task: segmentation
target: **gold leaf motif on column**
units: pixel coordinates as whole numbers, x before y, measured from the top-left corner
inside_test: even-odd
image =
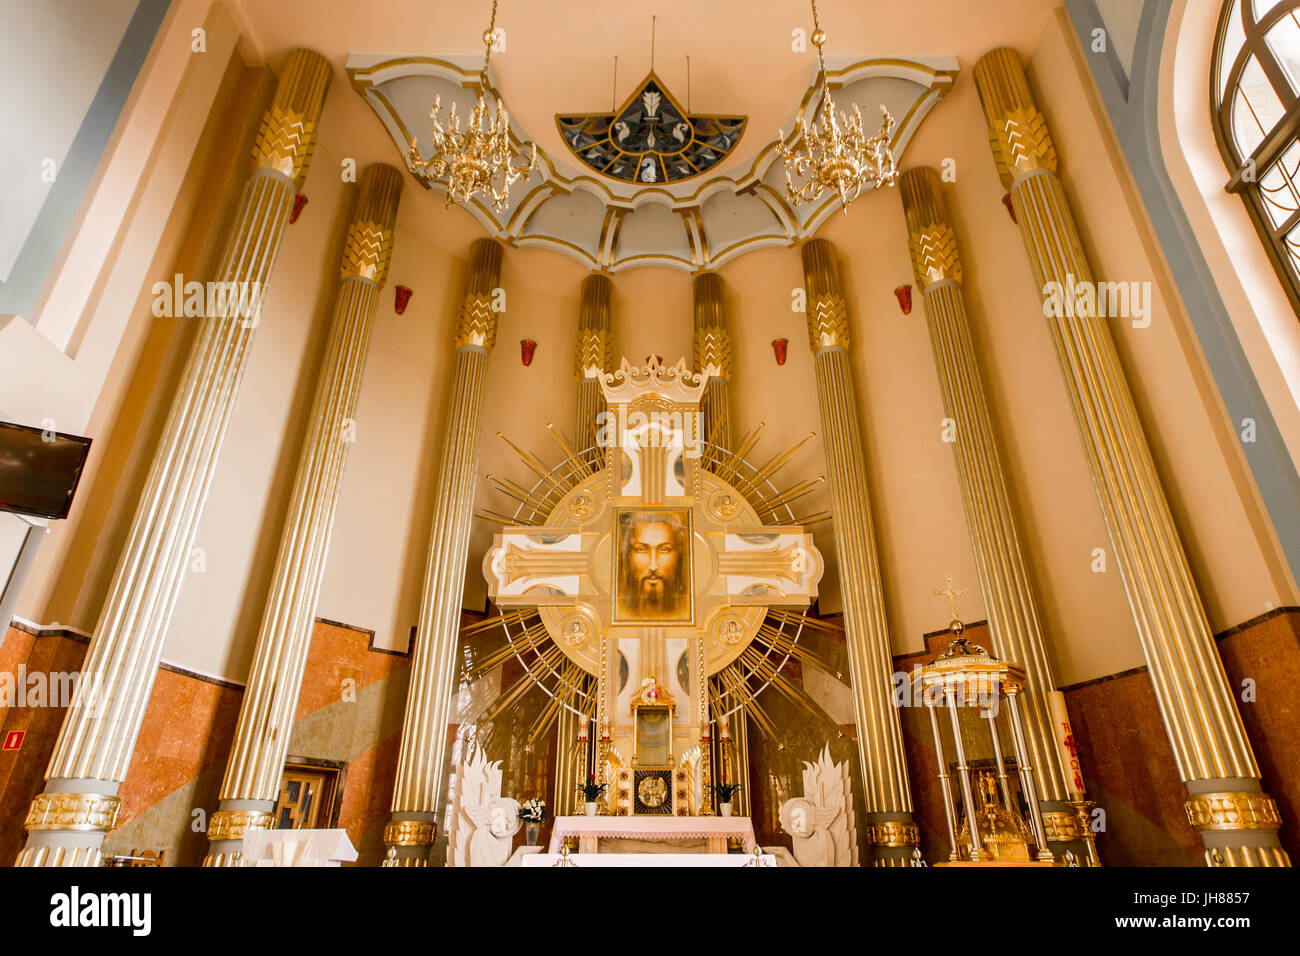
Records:
[[[267,168],[281,173],[294,181],[297,187],[301,187],[315,142],[316,124],[305,119],[305,114],[274,105],[264,114],[253,149],[253,168]]]
[[[1044,117],[1035,107],[1018,107],[1003,114],[997,121],[991,122],[989,131],[990,143],[998,173],[1004,187],[1009,188],[1018,177],[1028,172],[1041,169],[1056,172],[1058,167],[1057,153]]]
[[[393,241],[393,231],[371,221],[363,220],[351,224],[346,237],[339,278],[359,277],[382,283],[386,277],[390,260]]]

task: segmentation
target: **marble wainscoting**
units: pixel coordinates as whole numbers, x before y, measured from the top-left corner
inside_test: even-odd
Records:
[[[33,798],[43,789],[45,772],[66,712],[66,706],[50,706],[48,695],[39,706],[18,706],[19,702],[36,703],[34,699],[22,700],[14,685],[15,697],[0,699],[0,738],[5,749],[0,750],[0,866],[11,866],[27,839],[22,825]],[[6,630],[0,646],[0,671],[16,684],[20,676],[43,674],[59,673],[79,672],[89,643],[89,636],[61,628],[35,628],[15,621]]]

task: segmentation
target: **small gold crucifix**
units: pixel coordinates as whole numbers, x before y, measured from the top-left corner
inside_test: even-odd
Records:
[[[970,593],[967,588],[955,586],[951,575],[946,575],[945,580],[945,588],[937,589],[933,592],[935,596],[947,597],[949,601],[951,620],[955,621],[959,620],[956,604],[956,597],[965,596]]]

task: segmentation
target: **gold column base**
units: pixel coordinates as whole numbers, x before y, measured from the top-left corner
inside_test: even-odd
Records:
[[[208,837],[211,842],[242,839],[248,830],[275,829],[275,820],[271,812],[243,810],[219,810],[210,817],[208,829]]]
[[[93,793],[73,793],[43,792],[34,798],[23,825],[25,830],[63,830],[107,833],[115,828],[121,804],[119,797]]]
[[[1274,800],[1267,793],[1256,792],[1212,792],[1193,795],[1184,803],[1189,822],[1198,832],[1232,830],[1280,830],[1282,823],[1280,813]]]
[[[202,867],[239,867],[243,866],[242,841],[246,833],[251,830],[266,830],[275,829],[275,819],[272,812],[248,810],[217,810],[209,819],[207,834],[210,842],[214,844],[225,841],[240,841],[240,848],[210,848],[202,863]]]
[[[1270,795],[1261,791],[1218,791],[1191,795],[1185,803],[1188,821],[1206,843],[1205,860],[1208,867],[1291,867],[1291,860],[1285,850],[1278,845],[1277,834],[1283,822],[1276,803]]]
[[[919,846],[919,828],[916,823],[905,821],[888,821],[867,825],[865,829],[867,842],[873,846],[892,848],[913,847]]]
[[[434,842],[436,834],[436,824],[430,821],[418,820],[392,820],[384,827],[383,840],[387,848],[381,867],[429,867],[428,852]],[[425,851],[414,855],[399,854],[399,848],[416,848]]]
[[[919,850],[919,826],[910,820],[886,820],[866,824],[863,829],[867,844],[872,848],[872,858],[869,865],[876,867],[904,867],[924,865]]]

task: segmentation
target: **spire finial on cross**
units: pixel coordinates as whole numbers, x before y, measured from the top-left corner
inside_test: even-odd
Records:
[[[952,576],[948,574],[945,578],[945,588],[937,589],[933,592],[935,596],[947,597],[950,605],[951,620],[955,621],[959,620],[956,604],[956,597],[965,596],[970,593],[967,588],[955,586]]]

